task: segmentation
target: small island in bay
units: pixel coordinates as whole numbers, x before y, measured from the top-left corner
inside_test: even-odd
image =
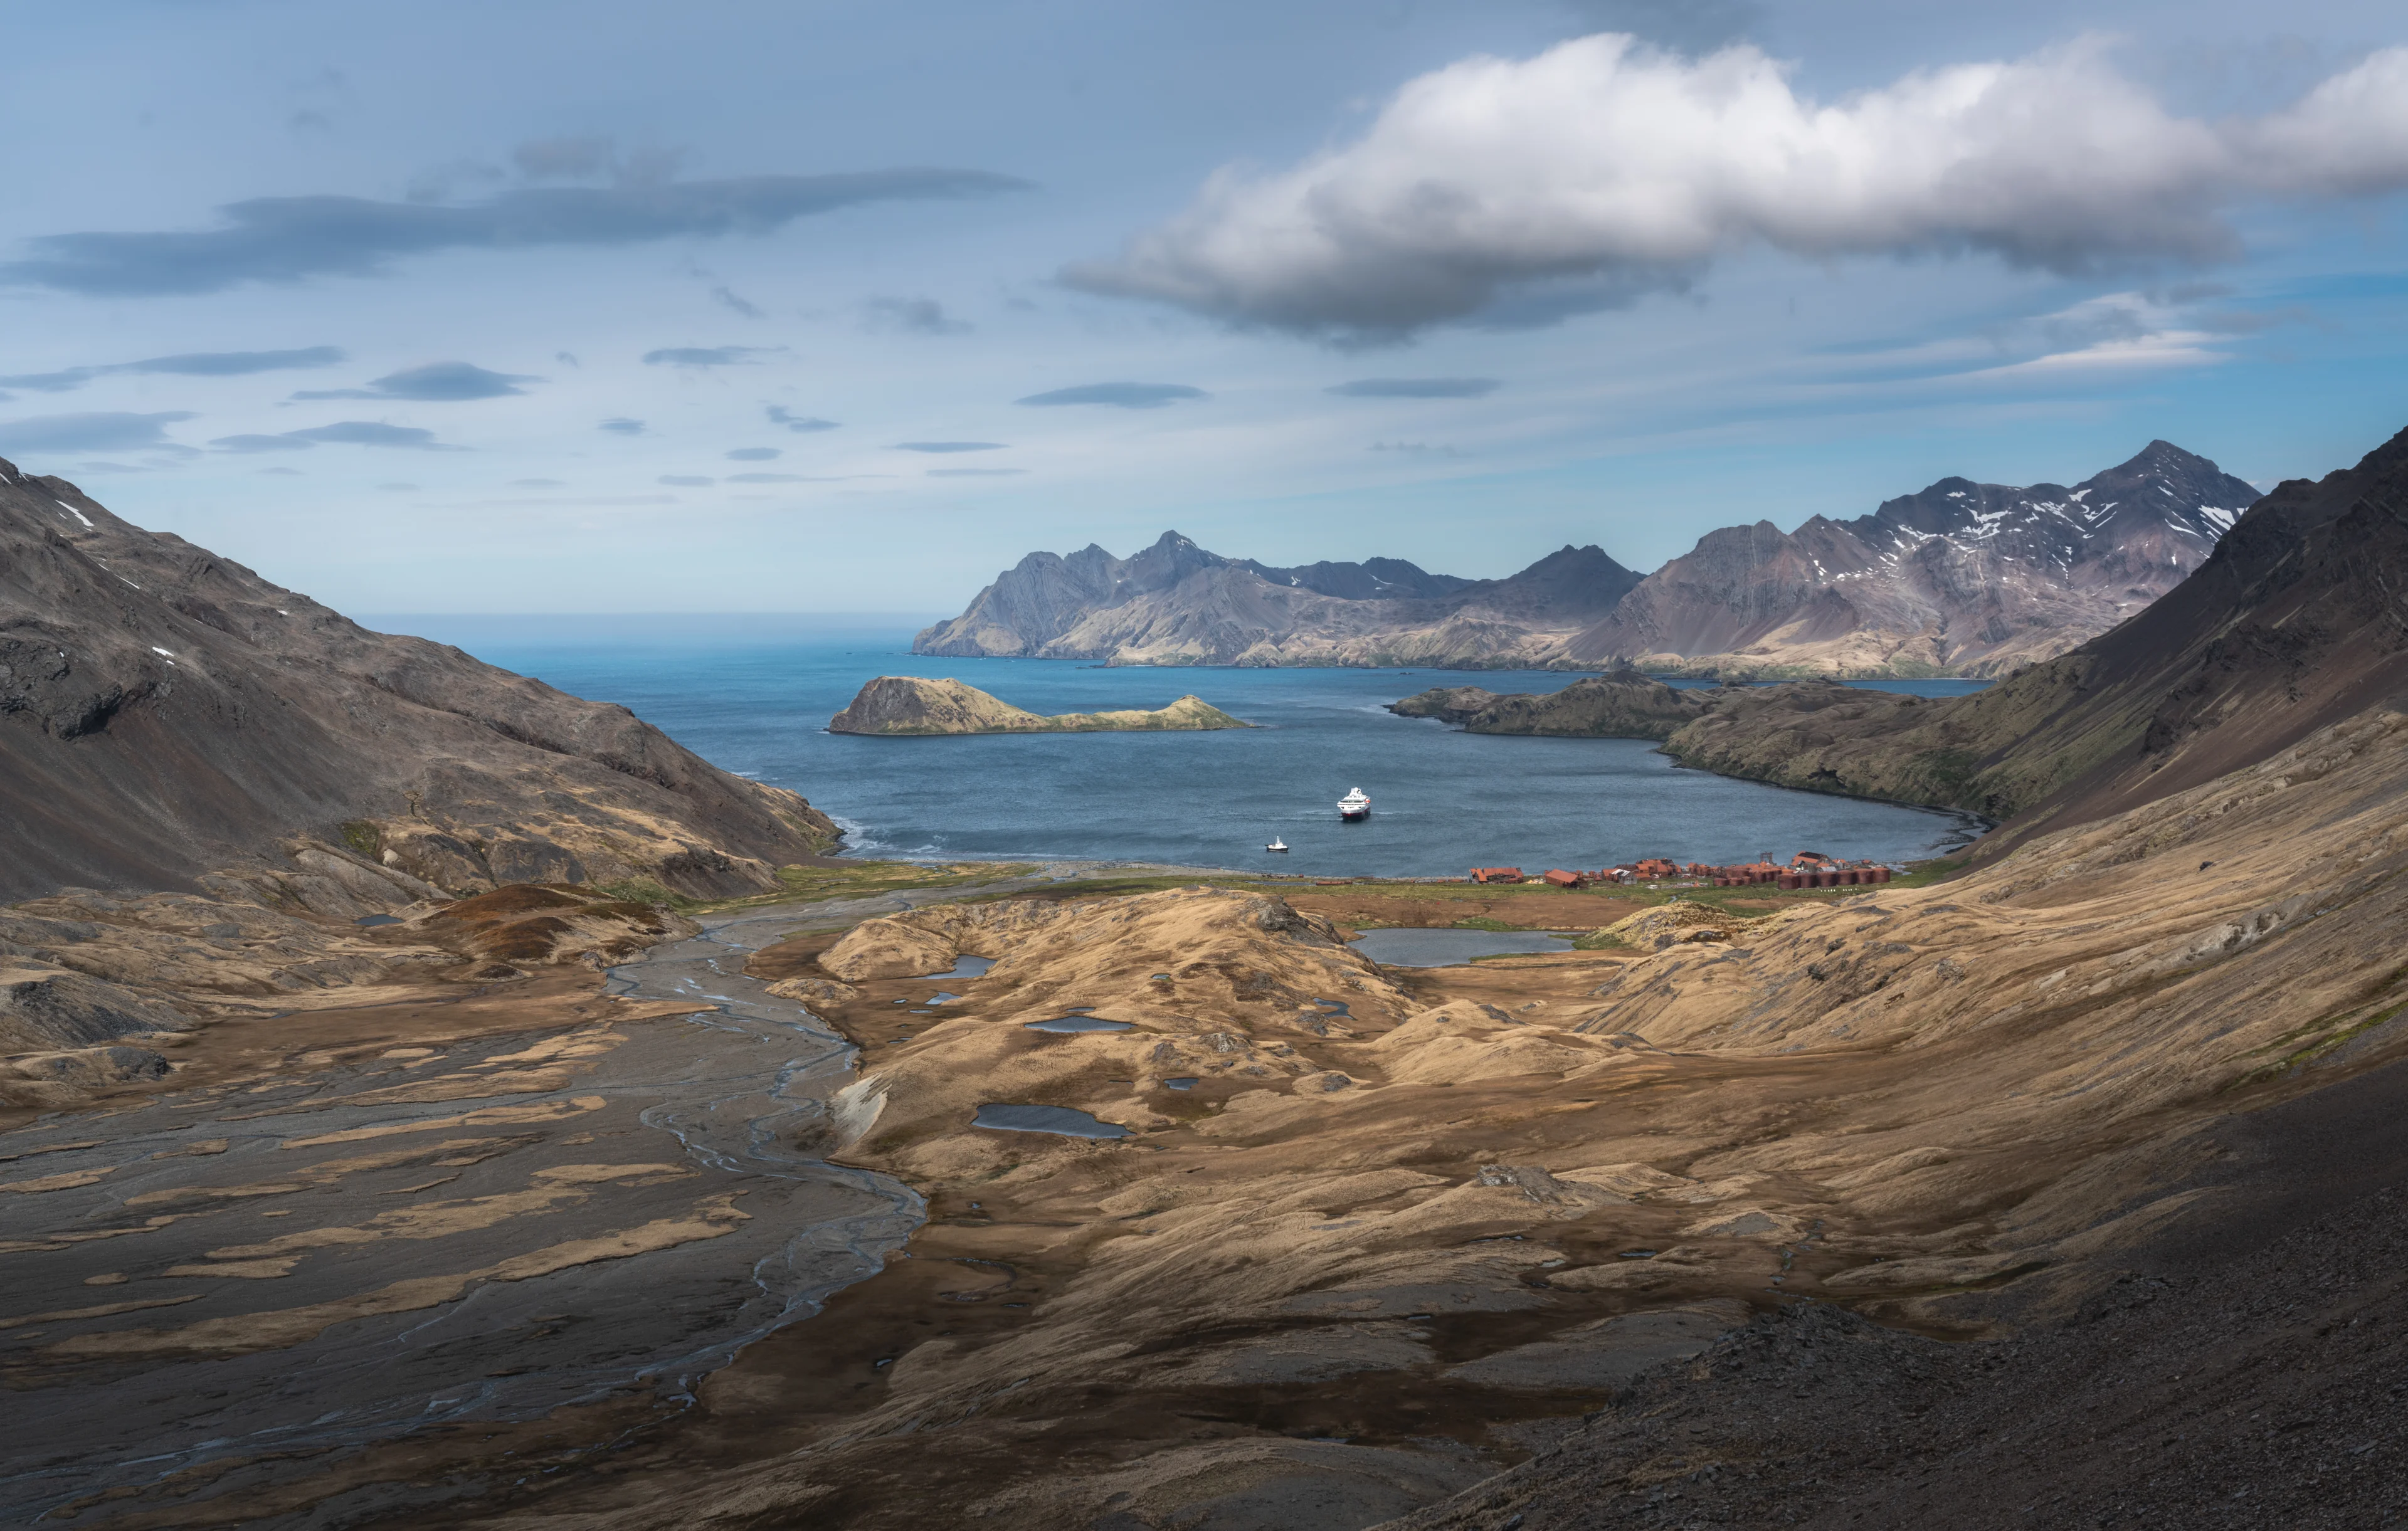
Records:
[[[831,719],[828,729],[834,733],[900,737],[978,734],[1126,731],[1199,731],[1255,727],[1188,694],[1157,710],[1126,709],[1048,716],[1030,712],[953,679],[882,676],[867,681],[849,706]]]

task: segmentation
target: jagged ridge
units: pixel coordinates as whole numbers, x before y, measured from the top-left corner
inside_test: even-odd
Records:
[[[1125,561],[1093,545],[1067,556],[1033,552],[979,594],[961,616],[922,632],[913,651],[934,655],[1102,659],[1114,664],[1312,665],[1592,668],[1630,661],[1649,669],[1734,676],[1996,675],[2068,651],[2148,605],[2200,563],[2257,492],[2206,460],[2159,439],[2131,459],[2076,486],[2008,487],[1950,478],[1847,522],[1813,517],[1791,534],[1768,522],[1718,529],[1643,580],[1595,547],[1563,549],[1505,580],[1469,581],[1391,559],[1282,568],[1211,553],[1174,532]]]

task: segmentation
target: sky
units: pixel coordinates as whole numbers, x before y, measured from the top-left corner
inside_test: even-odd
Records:
[[[1501,577],[1568,543],[1650,570],[1720,524],[1858,515],[1942,477],[2071,484],[2167,438],[2261,486],[2348,465],[2408,422],[2408,21],[2397,3],[2116,0],[1973,7],[1875,0],[1217,0],[1210,6],[1057,0],[884,5],[756,0],[327,7],[293,0],[7,0],[11,68],[0,128],[0,455],[350,611],[949,613],[1025,552],[1097,544],[1125,555],[1171,528],[1221,553],[1283,565],[1389,555],[1464,577]]]

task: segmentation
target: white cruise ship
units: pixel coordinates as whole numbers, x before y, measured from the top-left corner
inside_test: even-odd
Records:
[[[1368,818],[1370,810],[1370,800],[1358,787],[1351,789],[1349,794],[1336,805],[1343,821],[1358,821]]]

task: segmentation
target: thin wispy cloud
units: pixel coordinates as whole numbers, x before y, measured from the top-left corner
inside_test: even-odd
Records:
[[[813,434],[839,428],[841,422],[812,417],[800,416],[781,406],[771,405],[766,407],[765,413],[768,421],[796,434]]]
[[[724,454],[729,459],[736,461],[754,462],[773,460],[782,455],[781,449],[756,447],[730,450]]]
[[[1126,382],[1111,382],[1070,387],[1022,397],[1015,403],[1033,407],[1104,406],[1141,409],[1165,408],[1178,401],[1211,397],[1204,390],[1188,385]]]
[[[0,453],[124,451],[169,444],[164,427],[198,417],[192,411],[167,411],[145,413],[103,411],[59,414],[0,422]]]
[[[752,358],[783,351],[783,347],[758,347],[730,345],[710,348],[684,347],[657,349],[644,354],[641,359],[645,365],[698,368],[756,365]]]
[[[943,468],[924,470],[926,477],[961,478],[1015,476],[1023,474],[1028,470],[1017,468]]]
[[[895,443],[893,449],[922,453],[957,453],[1004,450],[1008,444],[979,441],[960,441],[930,440]]]
[[[347,359],[347,353],[338,347],[323,346],[294,350],[187,353],[123,363],[74,367],[51,372],[0,377],[0,387],[55,393],[74,390],[97,378],[122,374],[142,374],[198,377],[228,377],[287,369],[319,368],[337,365]]]
[[[871,328],[929,336],[949,336],[969,333],[975,326],[949,315],[939,300],[923,296],[881,296],[868,299],[863,307]]]
[[[211,439],[209,446],[224,452],[250,453],[309,450],[321,444],[353,445],[386,449],[439,451],[463,451],[470,449],[438,441],[432,431],[375,422],[351,421],[280,433],[234,435]]]
[[[1484,397],[1501,386],[1498,379],[1479,378],[1436,378],[1406,379],[1391,378],[1357,379],[1327,387],[1324,392],[1337,396],[1378,398],[1449,399]]]
[[[2075,275],[2134,261],[2212,261],[2238,250],[2229,211],[2251,198],[2345,199],[2408,187],[2408,48],[2376,51],[2279,112],[2212,121],[2172,114],[2088,42],[2005,62],[1926,70],[1831,103],[1800,95],[1783,64],[1744,44],[1694,61],[1607,34],[1569,41],[1529,60],[1472,57],[1406,84],[1359,138],[1277,174],[1216,173],[1184,212],[1133,239],[1119,257],[1070,268],[1065,279],[1090,292],[1159,300],[1216,318],[1356,344],[1393,341],[1563,282],[1588,283],[1572,308],[1597,308],[1684,286],[1727,253],[1759,245],[1811,260],[1987,253],[2014,265]]]
[[[596,428],[603,432],[623,436],[634,436],[645,434],[646,426],[644,422],[627,417],[614,417],[601,421]]]
[[[315,278],[383,276],[401,258],[456,249],[516,250],[566,246],[624,246],[673,238],[765,235],[802,218],[878,201],[975,198],[1028,188],[1015,178],[968,169],[897,169],[820,176],[776,175],[681,182],[633,181],[604,187],[521,187],[472,203],[391,202],[335,194],[259,197],[223,206],[220,227],[194,231],[76,232],[34,236],[23,258],[0,263],[0,283],[108,297],[208,293],[250,283],[287,284]]]
[[[295,400],[357,399],[439,402],[469,401],[525,393],[517,384],[544,381],[540,377],[497,373],[462,361],[426,365],[399,371],[373,380],[366,388],[298,392],[292,395]]]
[[[763,309],[724,284],[715,284],[710,289],[712,299],[720,305],[744,317],[756,320],[767,317]]]

